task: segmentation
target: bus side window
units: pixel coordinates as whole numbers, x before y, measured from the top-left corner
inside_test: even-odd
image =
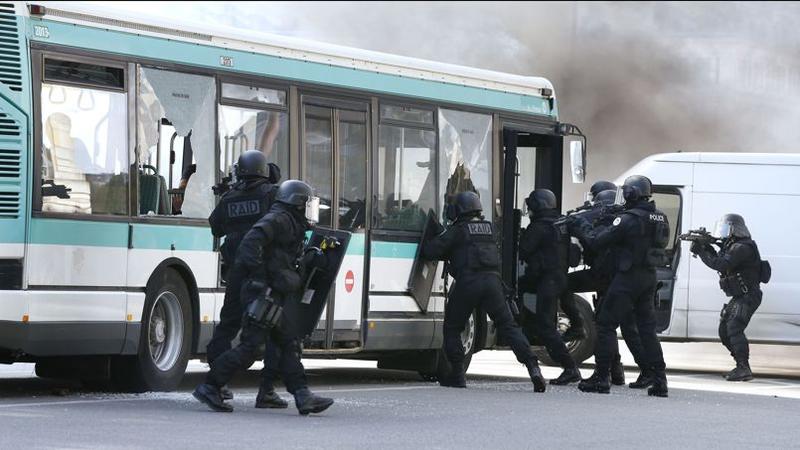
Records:
[[[389,230],[421,231],[426,220],[427,210],[436,210],[436,130],[425,128],[433,125],[433,111],[384,105],[381,109],[382,122],[379,128],[377,198],[376,208],[377,228]],[[390,120],[411,122],[416,120],[420,125],[394,123]]]
[[[125,70],[120,67],[109,67],[99,64],[68,61],[47,57],[44,61],[44,80],[41,85],[41,174],[42,212],[103,215],[126,215],[128,211],[127,192],[128,181],[127,130],[127,95],[125,91]]]
[[[212,77],[180,73],[138,66],[137,113],[137,160],[139,167],[139,213],[143,215],[178,215],[195,218],[207,218],[213,208],[215,199],[211,187],[216,183],[214,131],[214,111],[216,100],[216,85]]]
[[[483,213],[487,220],[492,220],[493,212],[491,169],[492,141],[491,137],[492,125],[492,116],[488,115],[454,110],[439,109],[439,128],[440,186],[446,202],[457,193],[470,190],[476,192],[480,197],[483,209]]]

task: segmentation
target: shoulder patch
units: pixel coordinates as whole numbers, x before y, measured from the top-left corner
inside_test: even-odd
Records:
[[[616,217],[612,223],[613,226],[617,226],[622,222],[622,218],[620,217]]]
[[[492,235],[492,227],[490,223],[486,222],[472,222],[467,224],[468,231],[470,235]]]

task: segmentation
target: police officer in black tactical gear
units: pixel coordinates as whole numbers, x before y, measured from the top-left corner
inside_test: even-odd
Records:
[[[749,344],[744,332],[752,316],[760,305],[762,300],[762,292],[759,283],[768,281],[769,274],[762,273],[762,262],[757,245],[753,240],[742,216],[735,214],[726,214],[718,221],[715,235],[721,239],[720,250],[716,250],[709,244],[704,245],[698,242],[693,242],[691,252],[699,256],[706,265],[720,274],[720,286],[731,300],[722,308],[719,329],[719,337],[736,362],[736,367],[725,376],[728,381],[748,381],[754,379],[749,364]]]
[[[562,296],[560,302],[561,309],[565,316],[569,319],[570,325],[561,338],[565,342],[576,341],[586,337],[586,332],[585,325],[573,293],[582,291],[575,291],[571,289],[567,289]],[[584,203],[579,209],[583,209],[581,213],[585,212],[594,208],[598,203],[597,199],[601,192],[609,190],[616,190],[616,185],[607,181],[597,181],[591,186]]]
[[[220,312],[220,320],[207,347],[207,359],[210,364],[220,355],[231,348],[231,342],[241,330],[242,308],[240,298],[243,276],[240,270],[230,270],[235,261],[239,243],[245,234],[271,208],[277,189],[276,183],[280,180],[280,171],[277,166],[268,164],[265,155],[257,150],[250,150],[241,154],[236,165],[235,175],[238,181],[223,194],[217,206],[209,217],[212,233],[217,238],[226,237],[221,249],[224,272],[223,277],[227,281],[223,306]],[[289,405],[271,389],[273,381],[277,376],[278,349],[272,345],[267,349],[270,355],[265,362],[263,377],[265,392],[272,392],[269,396],[271,407],[284,408]],[[224,386],[221,393],[225,399],[231,399],[234,395]]]
[[[616,270],[612,250],[608,247],[595,252],[589,245],[584,245],[583,252],[584,262],[588,269],[574,271],[568,274],[568,282],[571,292],[595,292],[594,307],[597,312]],[[640,369],[640,374],[636,381],[630,383],[629,387],[636,389],[643,389],[649,387],[652,383],[652,377],[642,357],[643,350],[634,316],[632,312],[620,323],[620,329],[624,340]],[[589,222],[597,231],[611,226],[615,216],[609,213],[605,208],[612,208],[617,194],[616,186],[609,182],[598,181],[593,187],[605,182],[614,187],[592,195],[592,208],[576,213],[580,218]],[[610,372],[610,378],[611,384],[620,386],[625,384],[625,376],[624,369],[619,352],[618,341],[615,341],[616,349]]]
[[[560,376],[549,381],[554,385],[564,385],[582,380],[581,374],[557,330],[557,312],[560,298],[567,292],[567,274],[569,267],[568,261],[571,242],[566,222],[557,209],[557,201],[554,193],[546,189],[535,189],[525,201],[532,223],[521,233],[519,245],[519,258],[526,263],[525,273],[519,280],[519,292],[536,292],[535,319],[535,334],[544,345],[551,358],[560,364],[564,370]]]
[[[295,301],[300,292],[303,266],[301,258],[305,233],[318,219],[318,201],[308,184],[297,180],[289,180],[282,183],[277,191],[274,203],[267,214],[256,223],[241,240],[234,270],[241,270],[245,280],[242,290],[245,312],[239,346],[221,355],[213,361],[205,383],[198,386],[194,392],[194,396],[215,411],[232,411],[232,406],[223,402],[219,390],[240,370],[248,367],[258,356],[259,347],[268,340],[274,342],[280,349],[279,367],[288,391],[294,395],[296,405],[300,414],[320,413],[333,404],[333,400],[313,395],[308,388],[304,368],[300,360],[301,349],[296,334],[288,320],[281,320],[281,312],[285,301]],[[262,393],[257,398],[257,408]],[[312,205],[316,205],[317,209],[312,211]]]
[[[666,246],[669,238],[669,227],[666,216],[649,200],[651,196],[651,181],[646,177],[635,175],[627,178],[622,188],[625,211],[614,219],[610,227],[595,230],[588,222],[584,221],[577,228],[580,239],[595,251],[611,248],[615,262],[616,270],[596,317],[597,339],[595,354],[595,370],[591,378],[579,382],[579,389],[585,392],[609,393],[610,389],[609,374],[616,347],[616,330],[629,314],[633,313],[641,337],[645,367],[652,372],[654,379],[653,384],[648,390],[648,395],[666,397],[668,392],[663,354],[655,329],[654,297],[657,283],[655,267],[664,263]]]
[[[453,205],[447,205],[446,216],[453,223],[436,237],[423,243],[423,257],[429,260],[444,260],[449,262],[449,272],[456,282],[450,291],[445,309],[444,328],[444,352],[452,368],[449,375],[440,380],[441,386],[466,388],[464,369],[464,349],[460,336],[469,317],[476,308],[486,312],[495,324],[498,335],[508,342],[519,362],[527,367],[535,392],[545,392],[546,384],[538,365],[538,360],[530,348],[530,344],[514,320],[504,297],[503,285],[499,274],[500,266],[499,250],[495,242],[492,223],[484,220],[481,214],[482,208],[478,195],[473,192],[462,192],[456,195]]]

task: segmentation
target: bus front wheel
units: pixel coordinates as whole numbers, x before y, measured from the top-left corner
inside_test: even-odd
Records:
[[[112,375],[120,386],[127,390],[140,392],[145,391],[168,391],[177,388],[187,367],[192,337],[192,313],[189,293],[184,281],[176,270],[168,268],[153,277],[147,286],[137,355],[119,358],[112,368]]]

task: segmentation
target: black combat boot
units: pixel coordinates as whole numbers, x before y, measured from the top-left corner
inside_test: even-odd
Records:
[[[575,367],[564,369],[562,373],[555,379],[550,380],[550,385],[567,385],[572,383],[581,381],[582,379],[580,371]]]
[[[666,373],[662,370],[653,370],[653,383],[651,387],[647,390],[648,396],[668,397],[668,391]]]
[[[649,387],[653,385],[654,381],[653,375],[651,370],[644,368],[640,368],[640,373],[636,381],[628,384],[629,388],[634,389],[644,389]]]
[[[542,393],[546,391],[546,381],[542,374],[537,361],[534,359],[526,364],[530,379],[534,386],[534,392]]]
[[[457,364],[452,364],[451,369],[449,374],[439,379],[439,383],[441,387],[462,388],[466,388],[466,384],[464,372],[463,365]]]
[[[311,413],[318,413],[322,412],[331,406],[334,402],[334,400],[330,398],[320,397],[314,394],[307,388],[301,388],[294,393],[295,403],[300,415],[307,415]]]
[[[625,385],[625,376],[624,367],[621,361],[620,355],[617,355],[615,360],[612,364],[610,371],[610,376],[611,384],[618,386],[622,386]]]
[[[197,386],[192,395],[198,400],[205,404],[214,411],[219,412],[232,412],[234,408],[230,405],[225,403],[222,398],[218,387],[205,383]]]
[[[271,386],[269,387],[261,387],[256,398],[255,408],[264,409],[284,409],[288,408],[288,403],[277,394]]]
[[[579,390],[583,392],[599,393],[610,394],[610,386],[608,376],[608,374],[601,374],[595,371],[589,378],[581,381],[578,385]]]
[[[587,334],[583,326],[572,326],[562,335],[562,339],[565,343],[580,340],[586,338]]]
[[[219,389],[221,397],[224,400],[231,400],[235,397],[234,396],[233,392],[226,385],[224,386],[223,386]]]
[[[726,377],[727,381],[749,381],[753,379],[753,375],[751,370],[749,364],[748,360],[744,359],[739,359],[736,366]]]

